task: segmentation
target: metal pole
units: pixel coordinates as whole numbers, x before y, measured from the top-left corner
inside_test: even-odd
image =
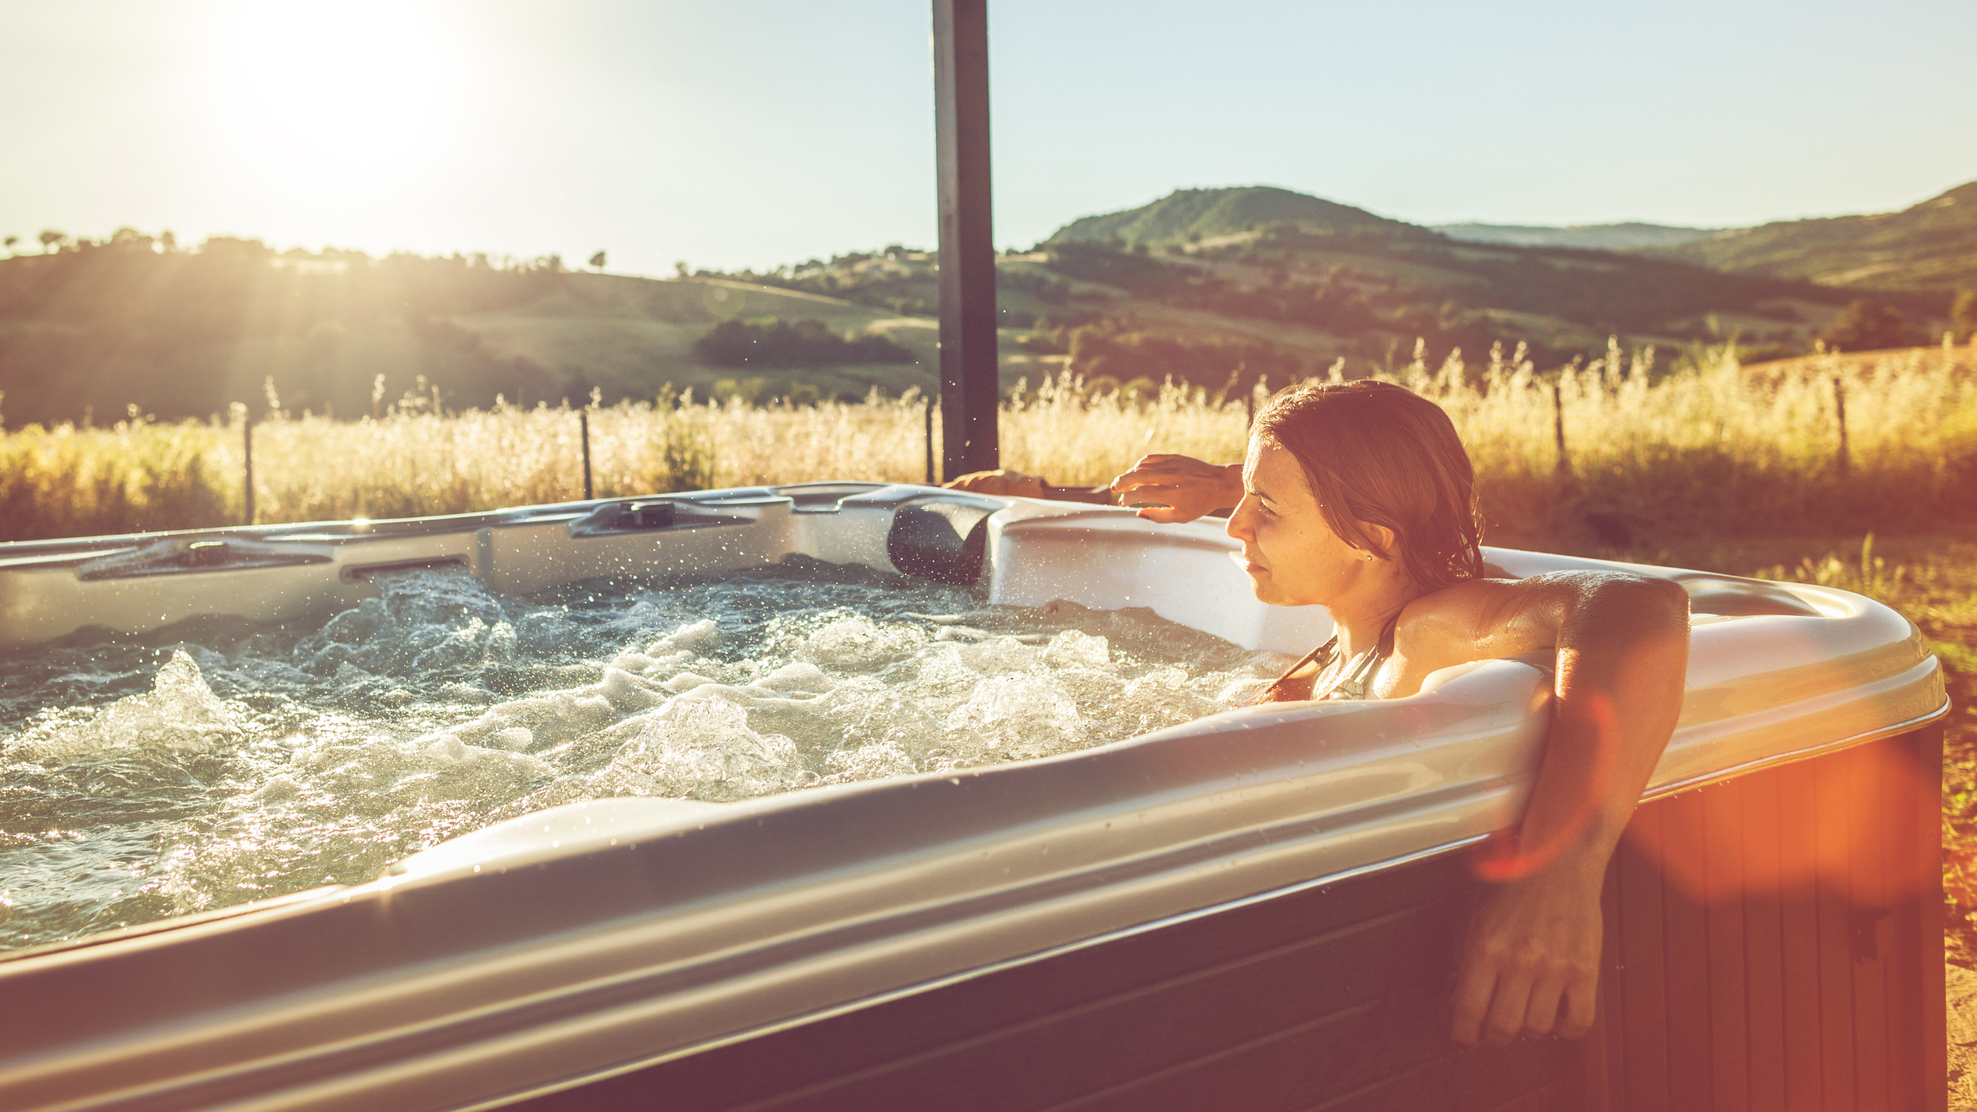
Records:
[[[253,450],[252,421],[251,414],[243,417],[244,467],[244,523],[251,526],[255,521],[255,497],[253,471]]]
[[[585,501],[593,500],[593,486],[587,410],[581,410],[580,415],[580,424],[583,482],[583,497]]]
[[[997,316],[990,180],[990,143],[986,0],[932,0],[938,174],[940,359],[944,474],[946,478],[999,467]]]
[[[923,408],[924,412],[925,476],[925,484],[929,486],[935,485],[936,479],[933,439],[933,423],[934,399],[930,397],[924,400]]]

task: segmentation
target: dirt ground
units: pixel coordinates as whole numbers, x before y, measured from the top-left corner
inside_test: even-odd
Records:
[[[1977,972],[1951,964],[1946,967],[1947,978],[1949,1077],[1949,1107],[1952,1112],[1977,1112]]]

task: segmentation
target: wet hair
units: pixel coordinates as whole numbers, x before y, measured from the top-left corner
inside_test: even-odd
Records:
[[[1481,576],[1480,525],[1475,505],[1473,468],[1449,417],[1438,405],[1398,385],[1371,380],[1342,383],[1314,383],[1292,388],[1276,396],[1258,413],[1251,433],[1289,452],[1301,465],[1328,525],[1343,540],[1382,559],[1394,560],[1412,582],[1429,591]],[[1382,526],[1394,533],[1393,552],[1382,546],[1368,525]]]

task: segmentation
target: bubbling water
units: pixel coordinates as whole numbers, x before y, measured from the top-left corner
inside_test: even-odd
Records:
[[[1062,602],[1039,608],[987,607],[965,590],[800,561],[711,583],[522,600],[495,596],[464,572],[412,571],[379,578],[380,596],[308,628],[222,630],[168,646],[112,641],[73,643],[0,662],[0,950],[57,942],[91,932],[375,877],[392,860],[490,823],[561,803],[628,795],[731,801],[826,784],[1035,758],[1119,740],[1247,702],[1282,663],[1136,610],[1098,612]]]

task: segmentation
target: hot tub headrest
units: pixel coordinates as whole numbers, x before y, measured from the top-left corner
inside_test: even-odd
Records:
[[[987,543],[987,517],[1003,505],[997,501],[939,494],[898,507],[887,536],[887,555],[895,567],[907,574],[944,583],[966,586],[974,584],[982,575]]]
[[[1735,616],[1772,615],[1820,617],[1820,611],[1800,597],[1782,586],[1760,580],[1707,573],[1683,573],[1669,576],[1690,595],[1692,613]]]

